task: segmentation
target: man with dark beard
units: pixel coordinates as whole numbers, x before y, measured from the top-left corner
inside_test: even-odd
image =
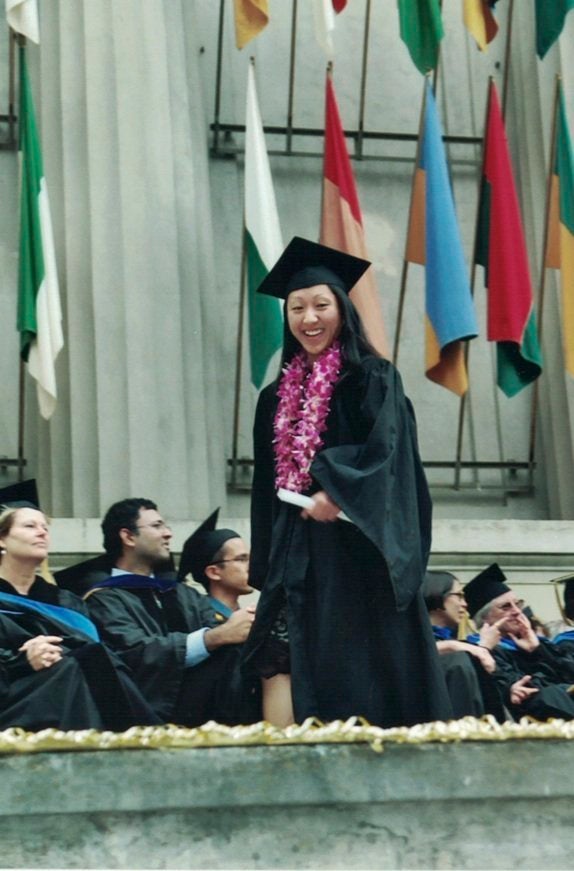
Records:
[[[106,641],[129,665],[142,692],[150,704],[165,720],[187,726],[197,726],[211,719],[231,725],[245,721],[245,711],[237,694],[235,645],[243,643],[249,633],[254,616],[252,607],[238,609],[222,625],[213,625],[213,611],[207,598],[175,578],[158,574],[170,561],[171,532],[152,501],[144,499],[126,499],[111,506],[103,520],[104,548],[114,564],[110,577],[95,584],[86,597],[91,616]]]

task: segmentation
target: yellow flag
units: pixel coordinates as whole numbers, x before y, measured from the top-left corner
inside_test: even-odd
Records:
[[[248,42],[259,34],[265,27],[269,21],[268,4],[268,0],[234,0],[236,43],[238,49],[242,49]]]
[[[464,0],[463,16],[465,25],[477,43],[480,50],[486,51],[489,43],[493,40],[497,33],[498,29],[498,25],[489,5],[487,0]]]

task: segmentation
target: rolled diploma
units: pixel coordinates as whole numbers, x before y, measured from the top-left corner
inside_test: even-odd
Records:
[[[296,492],[288,490],[284,488],[279,488],[277,493],[279,500],[304,508],[310,508],[314,505],[314,501],[312,498]],[[339,519],[349,522],[352,522],[348,516],[341,510],[338,515]]]

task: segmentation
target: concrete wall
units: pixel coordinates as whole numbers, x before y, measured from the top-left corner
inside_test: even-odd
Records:
[[[3,787],[0,796],[0,834],[2,867],[242,869],[277,868],[366,869],[571,869],[571,812],[574,789],[571,776],[571,745],[567,740],[388,745],[380,755],[365,745],[267,747],[43,753],[1,759]]]

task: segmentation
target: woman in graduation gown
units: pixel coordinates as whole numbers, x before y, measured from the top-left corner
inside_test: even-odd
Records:
[[[37,569],[48,554],[49,532],[45,515],[32,503],[20,503],[0,508],[0,729],[16,726],[32,731],[51,727],[66,730],[93,728],[121,731],[133,725],[158,724],[162,722],[147,704],[119,659],[99,642],[96,627],[88,617],[84,602],[72,593],[61,589],[36,574]]]
[[[295,237],[258,290],[262,293],[285,299],[285,333],[280,377],[260,394],[255,418],[250,583],[262,590],[252,631],[244,647],[244,670],[263,677],[264,717],[280,727],[313,715],[325,721],[357,715],[380,726],[406,725],[451,717],[450,704],[420,589],[430,548],[431,502],[417,447],[415,418],[396,369],[369,346],[356,310],[347,295],[370,263],[335,250]],[[312,499],[303,510],[291,501],[300,494]]]

